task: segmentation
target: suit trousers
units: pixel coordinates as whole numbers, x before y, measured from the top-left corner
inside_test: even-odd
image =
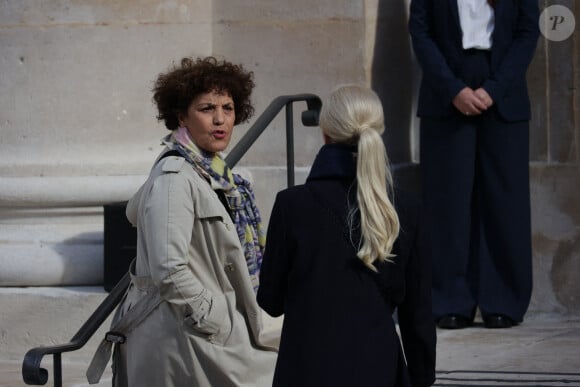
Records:
[[[432,242],[433,272],[433,312],[436,319],[448,314],[457,314],[472,319],[478,306],[483,316],[500,313],[518,322],[522,321],[531,297],[532,278],[529,169],[529,121],[508,122],[502,119],[493,106],[481,115],[467,116],[457,112],[448,117],[421,117],[420,149],[423,195],[427,210]],[[469,54],[463,73],[464,80],[473,88],[487,75],[487,55]]]

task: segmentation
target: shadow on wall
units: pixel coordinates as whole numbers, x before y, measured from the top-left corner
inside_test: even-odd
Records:
[[[417,158],[418,140],[416,127],[415,106],[419,75],[419,68],[415,61],[407,26],[408,20],[409,0],[392,2],[380,1],[378,5],[375,41],[371,74],[371,85],[381,99],[384,109],[386,130],[384,135],[384,139],[389,157],[392,165],[396,184],[403,189],[419,192],[420,188],[419,166],[410,164]]]
[[[62,258],[61,265],[62,263],[60,283],[66,286],[100,286],[103,282],[103,232],[85,232],[63,240],[55,244],[52,249]]]

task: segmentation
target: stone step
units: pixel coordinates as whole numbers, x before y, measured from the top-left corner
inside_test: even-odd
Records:
[[[74,336],[108,294],[102,287],[4,287],[0,289],[0,387],[19,386],[24,385],[21,374],[22,362],[27,351],[35,347],[65,344]],[[62,353],[62,362],[63,380],[70,386],[88,386],[84,373],[96,349],[110,326],[111,315],[80,350]],[[276,341],[276,333],[281,327],[282,318],[274,319],[264,314],[265,337],[271,341]],[[52,385],[53,376],[52,355],[45,355],[41,366],[49,371],[48,385]],[[98,386],[111,386],[111,372],[108,368]]]
[[[0,289],[0,348],[2,348],[2,357],[6,359],[23,359],[25,352],[33,347],[54,345],[68,343],[70,340],[108,294],[102,287],[30,287],[22,288],[10,287]],[[82,349],[74,352],[74,359],[90,358],[110,324],[110,317]],[[68,356],[64,353],[63,360]]]

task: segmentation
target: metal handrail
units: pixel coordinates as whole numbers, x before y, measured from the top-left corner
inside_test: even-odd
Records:
[[[294,158],[293,117],[293,102],[304,101],[307,103],[307,110],[303,111],[301,117],[303,125],[308,126],[317,126],[320,111],[322,103],[319,97],[313,94],[298,94],[292,95],[280,96],[274,99],[239,142],[232,149],[225,158],[226,163],[231,167],[236,164],[277,115],[283,107],[286,107],[286,136],[287,176],[288,186],[294,186]]]
[[[42,359],[44,355],[53,354],[53,360],[54,383],[55,387],[62,387],[62,381],[61,353],[74,351],[83,347],[117,306],[123,297],[130,282],[130,274],[126,273],[108,295],[91,315],[69,342],[64,344],[51,346],[42,346],[31,349],[26,353],[23,361],[22,372],[23,379],[26,384],[33,385],[44,385],[48,380],[48,371],[40,367]]]
[[[78,350],[83,347],[115,309],[123,297],[130,282],[130,274],[126,273],[68,343],[51,346],[43,346],[30,349],[25,355],[22,366],[22,374],[24,382],[29,385],[43,385],[47,383],[49,374],[47,370],[41,367],[42,358],[46,355],[53,354],[54,387],[62,387],[62,370],[61,353]],[[322,105],[320,98],[313,94],[298,94],[294,95],[280,96],[274,99],[252,126],[225,158],[226,162],[232,169],[282,109],[286,109],[287,166],[292,172],[292,177],[288,172],[288,186],[294,185],[293,129],[293,111],[292,106],[293,102],[305,101],[308,109],[302,112],[302,123],[306,126],[317,126],[319,113]]]

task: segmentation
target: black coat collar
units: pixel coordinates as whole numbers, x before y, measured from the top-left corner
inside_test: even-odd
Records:
[[[315,159],[308,177],[306,181],[338,178],[343,179],[348,178],[353,179],[356,175],[356,146],[335,143],[322,146]]]

